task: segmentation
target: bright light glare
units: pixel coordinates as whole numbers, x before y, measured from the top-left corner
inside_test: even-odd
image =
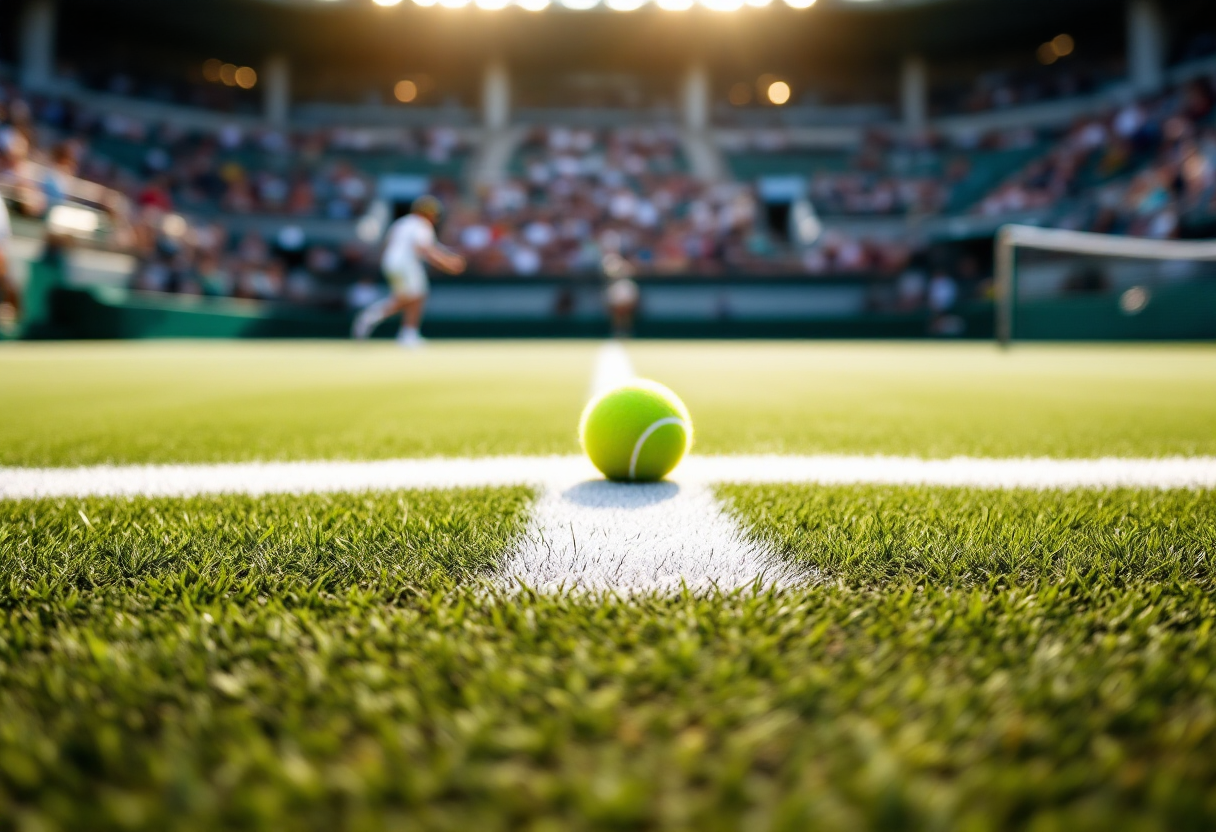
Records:
[[[80,207],[65,205],[57,205],[51,209],[47,216],[47,223],[50,228],[61,233],[72,233],[86,235],[95,233],[100,226],[99,216],[94,212]]]
[[[701,0],[703,6],[709,10],[723,12],[735,11],[741,8],[743,4],[743,0]]]
[[[597,5],[598,0],[560,0],[562,6],[568,9],[575,10],[587,10],[593,8]]]
[[[430,7],[436,5],[437,0],[414,0],[416,5],[426,7]]]
[[[753,7],[765,7],[771,4],[772,0],[746,0],[746,5]]]
[[[789,84],[783,81],[775,81],[768,86],[767,94],[771,103],[779,106],[788,102],[791,95],[791,90]]]
[[[528,11],[542,11],[550,5],[549,0],[517,0],[517,4],[519,7]]]
[[[635,10],[639,8],[644,4],[645,0],[605,0],[605,5],[612,10],[625,12]]]
[[[243,89],[251,89],[257,84],[257,74],[255,70],[250,67],[239,67],[234,74],[234,80],[236,85]]]
[[[804,9],[812,7],[816,0],[785,0],[786,4],[792,8],[797,9]]]
[[[461,8],[467,6],[471,0],[439,0],[439,5],[449,8]]]
[[[402,0],[372,0],[376,5],[386,7],[398,5]]]
[[[505,8],[508,4],[509,0],[475,0],[476,7],[486,10],[499,10]]]
[[[402,103],[409,103],[415,100],[418,94],[418,88],[416,83],[411,80],[407,79],[397,82],[394,88],[394,94],[397,100]]]
[[[693,5],[693,0],[657,0],[657,4],[660,9],[671,11],[684,11],[690,9]]]

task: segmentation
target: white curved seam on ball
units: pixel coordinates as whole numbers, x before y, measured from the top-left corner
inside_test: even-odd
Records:
[[[687,437],[688,428],[684,420],[677,417],[666,417],[651,424],[642,434],[635,445],[632,453],[629,470],[629,479],[636,479],[636,469],[640,454],[645,443],[659,428],[669,425],[679,425],[684,431]]]

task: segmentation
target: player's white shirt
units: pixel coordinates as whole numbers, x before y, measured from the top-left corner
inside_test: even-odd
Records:
[[[389,228],[381,264],[386,276],[394,288],[407,294],[423,294],[426,290],[426,274],[420,250],[435,243],[435,231],[431,223],[420,215],[410,214],[395,221]]]

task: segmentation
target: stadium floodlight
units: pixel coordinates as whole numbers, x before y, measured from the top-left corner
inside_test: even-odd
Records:
[[[791,94],[791,90],[790,86],[787,82],[780,80],[775,80],[768,85],[766,92],[769,101],[773,104],[779,106],[786,104],[790,100]]]
[[[660,9],[671,11],[685,11],[691,9],[694,4],[694,0],[657,0],[657,4]]]
[[[256,86],[258,77],[256,71],[250,67],[239,67],[234,75],[235,84],[242,89],[248,90]]]
[[[397,100],[402,103],[411,103],[417,98],[418,92],[418,87],[415,81],[405,79],[396,83],[394,87],[394,95]]]
[[[1154,262],[1161,264],[1216,263],[1216,241],[1187,241],[1140,238],[1011,224],[1002,226],[997,234],[995,262],[996,318],[997,337],[1002,346],[1010,345],[1014,336],[1015,316],[1018,289],[1017,250],[1048,252],[1054,254],[1113,260]],[[1147,305],[1149,297],[1144,287],[1134,287],[1123,294],[1119,302],[1125,313],[1138,313]]]

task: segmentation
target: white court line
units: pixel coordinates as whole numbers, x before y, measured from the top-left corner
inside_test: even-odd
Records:
[[[928,460],[888,457],[813,456],[690,457],[667,483],[646,485],[606,483],[583,457],[515,457],[346,462],[252,463],[225,465],[140,466],[63,469],[0,469],[0,498],[111,496],[169,496],[226,493],[260,494],[521,485],[537,487],[539,494],[521,545],[508,559],[502,576],[511,586],[520,582],[538,589],[678,590],[683,584],[695,590],[789,583],[800,578],[743,535],[713,495],[713,482],[925,485],[1046,489],[1130,487],[1216,489],[1216,458],[1059,460],[1041,459],[971,459]]]
[[[622,344],[616,340],[603,345],[597,352],[596,362],[588,398],[594,398],[604,392],[628,381],[635,376],[634,369],[627,353]]]
[[[70,468],[0,468],[0,499],[103,496],[186,496],[229,493],[247,494],[347,492],[351,491],[520,485],[547,486],[602,479],[582,456],[506,457],[444,458],[376,461],[321,461],[185,465],[109,466]],[[680,484],[745,483],[870,484],[960,486],[994,489],[1015,488],[1038,489],[1105,488],[1122,487],[1216,489],[1216,457],[1060,459],[1031,458],[991,459],[962,457],[935,460],[879,456],[690,456],[669,479]]]
[[[543,490],[534,505],[523,543],[508,559],[503,569],[504,580],[543,590],[571,589],[588,590],[677,591],[685,586],[695,591],[790,583],[797,574],[743,534],[734,519],[726,513],[707,483],[674,482],[626,484],[587,480],[550,485]]]

